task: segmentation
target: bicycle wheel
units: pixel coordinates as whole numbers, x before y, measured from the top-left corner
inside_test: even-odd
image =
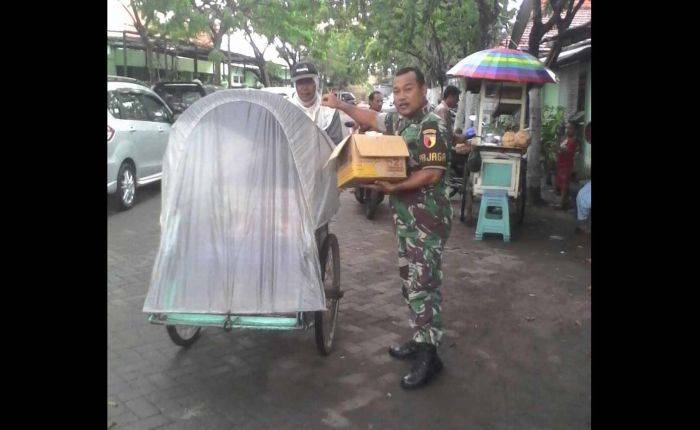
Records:
[[[185,326],[181,326],[167,325],[166,328],[169,336],[173,342],[177,345],[185,348],[189,347],[200,337],[201,327]]]
[[[340,289],[340,261],[339,248],[337,237],[333,234],[329,234],[324,243],[320,254],[322,266],[324,268],[322,272],[326,302],[326,311],[316,311],[314,325],[317,348],[320,354],[325,356],[329,354],[332,349],[339,308],[339,304],[342,293]]]
[[[450,199],[455,196],[458,192],[461,192],[463,187],[461,183],[458,181],[454,181],[449,184],[448,183],[449,193],[449,197]]]

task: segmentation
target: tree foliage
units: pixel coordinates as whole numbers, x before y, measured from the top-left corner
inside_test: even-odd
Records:
[[[478,50],[487,48],[496,43],[506,22],[515,13],[506,11],[507,0],[494,0],[488,3],[476,0],[380,0],[368,1],[359,0],[348,2],[349,6],[345,10],[350,16],[348,20],[360,22],[364,32],[352,32],[364,38],[364,56],[370,69],[380,75],[389,75],[399,67],[411,65],[420,67],[424,72],[428,81],[432,84],[444,85],[446,71],[464,57]],[[488,32],[480,31],[480,28],[488,28]]]
[[[585,0],[550,0],[543,6],[541,0],[533,0],[532,13],[532,26],[528,43],[528,52],[538,59],[540,45],[545,34],[553,28],[557,28],[558,34],[562,34],[570,25],[576,13],[582,5]],[[538,87],[530,91],[530,102],[529,111],[531,120],[530,127],[532,142],[528,150],[528,166],[527,170],[528,184],[528,199],[535,203],[541,202],[540,180],[542,167],[540,163],[542,152],[541,140],[542,136],[542,115],[540,103],[540,91]],[[544,64],[549,67],[553,66],[561,49],[560,40],[557,39]]]
[[[429,83],[444,85],[446,71],[463,57],[497,43],[513,12],[507,12],[505,0],[132,0],[142,12],[142,16],[151,16],[152,27],[162,34],[166,34],[175,39],[189,37],[205,31],[215,45],[210,57],[218,71],[218,64],[225,59],[221,51],[221,37],[229,32],[239,30],[244,32],[253,50],[260,80],[268,86],[267,68],[268,64],[263,57],[267,49],[274,48],[289,67],[300,61],[308,59],[315,61],[327,82],[336,87],[365,82],[369,72],[380,77],[392,75],[398,67],[413,65],[423,70]],[[264,44],[256,43],[252,34],[263,36]],[[154,18],[157,13],[169,18],[158,20]]]

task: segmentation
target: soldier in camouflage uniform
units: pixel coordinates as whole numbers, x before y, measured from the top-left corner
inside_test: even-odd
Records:
[[[398,359],[418,358],[411,372],[402,378],[401,385],[405,388],[413,388],[423,385],[442,369],[442,363],[437,353],[442,334],[441,301],[440,287],[442,282],[441,258],[443,250],[451,229],[452,210],[446,185],[449,173],[447,168],[451,154],[448,146],[449,136],[444,120],[430,111],[426,96],[427,89],[421,72],[414,68],[406,68],[398,71],[394,83],[394,98],[397,112],[379,114],[341,102],[331,95],[324,96],[322,103],[344,111],[357,122],[386,134],[402,135],[407,145],[409,152],[407,179],[393,184],[383,181],[367,186],[389,194],[398,243],[399,271],[402,282],[402,293],[409,307],[411,325],[417,330],[412,339],[403,345],[390,347],[389,354]]]

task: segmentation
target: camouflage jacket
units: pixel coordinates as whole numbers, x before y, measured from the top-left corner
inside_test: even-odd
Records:
[[[380,113],[378,120],[378,130],[386,134],[401,135],[406,142],[409,152],[407,172],[409,176],[415,171],[423,169],[440,169],[444,171],[443,177],[438,183],[415,190],[392,194],[390,200],[394,213],[394,220],[398,235],[419,238],[431,237],[446,240],[449,235],[451,225],[452,209],[446,186],[449,174],[450,151],[448,147],[448,134],[444,120],[429,110],[431,106],[427,105],[412,118],[404,118],[396,112]]]

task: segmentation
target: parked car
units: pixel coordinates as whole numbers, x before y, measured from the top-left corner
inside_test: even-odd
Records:
[[[143,81],[141,81],[137,79],[129,77],[121,76],[108,75],[107,78],[107,82],[119,82],[132,83],[140,85],[147,87],[149,87],[149,85]]]
[[[355,96],[350,92],[338,92],[338,97],[343,101],[347,103],[353,104],[357,104],[357,102]]]
[[[176,117],[186,110],[190,106],[195,102],[213,91],[208,92],[204,85],[198,82],[159,82],[151,88],[157,94],[165,101]]]
[[[393,94],[391,94],[383,99],[382,112],[391,112],[396,110],[394,106],[393,99]]]
[[[287,99],[291,99],[293,95],[295,92],[295,88],[291,87],[267,87],[259,89],[262,91],[269,92],[271,92],[277,94]]]
[[[228,88],[221,86],[219,86],[211,84],[203,84],[203,87],[207,95],[211,94],[217,91],[225,90]]]
[[[171,125],[174,121],[174,114],[167,105],[156,93],[145,86],[134,83],[107,81],[107,193],[113,195],[121,211],[133,207],[137,191],[137,187],[160,180],[162,175],[162,160],[168,141]]]

